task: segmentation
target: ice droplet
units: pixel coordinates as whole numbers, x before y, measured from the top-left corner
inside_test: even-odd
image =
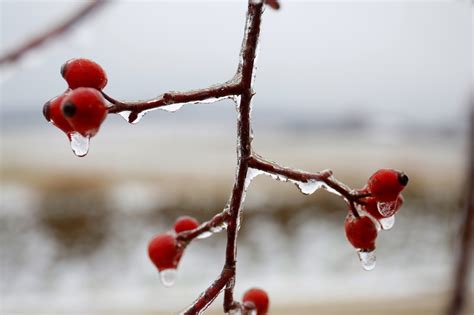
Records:
[[[357,250],[357,253],[361,263],[363,269],[369,271],[374,269],[376,265],[376,256],[375,249],[371,251]]]
[[[137,112],[129,111],[124,111],[117,113],[128,122],[132,124],[137,124],[146,113],[146,111]]]
[[[89,150],[89,142],[90,138],[84,136],[77,132],[72,132],[69,136],[71,148],[74,154],[79,157],[84,157],[82,156],[88,155],[87,154]]]
[[[316,191],[323,186],[323,183],[319,181],[312,179],[309,180],[305,182],[295,182],[295,183],[299,189],[303,194],[308,195],[312,194]]]
[[[170,112],[175,112],[182,108],[185,103],[176,103],[174,104],[168,105],[160,107],[159,108],[159,109]]]
[[[244,186],[246,190],[254,178],[258,176],[259,175],[263,174],[264,172],[261,171],[253,168],[248,168],[248,169],[245,181],[245,185]]]
[[[177,278],[177,270],[175,269],[166,269],[160,272],[160,279],[162,283],[165,287],[169,287],[173,286]]]
[[[395,222],[395,215],[392,215],[391,217],[379,219],[379,222],[383,230],[389,230],[394,226]]]
[[[379,202],[377,203],[377,207],[381,215],[385,217],[392,217],[395,213],[397,210],[397,200],[389,202]]]
[[[203,233],[198,236],[197,239],[204,239],[209,237],[216,233],[218,233],[222,231],[227,228],[227,224],[226,222],[222,222],[221,224],[211,227],[209,231]]]
[[[197,235],[197,239],[205,239],[213,235],[214,234],[210,231],[205,231],[207,232],[204,232],[198,236]]]

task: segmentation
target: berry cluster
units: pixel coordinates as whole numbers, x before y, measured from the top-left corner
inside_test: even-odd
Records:
[[[89,59],[72,59],[63,64],[61,68],[61,74],[68,84],[68,89],[62,94],[45,103],[43,107],[43,113],[46,119],[65,133],[71,142],[75,138],[84,138],[87,142],[89,138],[95,136],[106,117],[108,112],[101,91],[107,84],[107,76],[101,66]],[[84,152],[75,152],[82,156],[86,154],[87,150]]]
[[[345,230],[347,238],[354,248],[356,248],[365,269],[369,270],[375,268],[375,242],[380,229],[388,230],[393,226],[395,213],[400,209],[403,204],[404,200],[401,192],[408,183],[408,178],[405,173],[391,169],[381,169],[376,172],[369,178],[367,186],[360,192],[367,197],[360,200],[357,205],[357,209],[348,213],[345,220]]]
[[[177,237],[182,233],[189,232],[199,227],[200,223],[195,218],[188,216],[180,216],[175,222],[172,231],[159,234],[153,237],[148,246],[148,253],[149,257],[160,273],[161,280],[164,286],[169,286],[173,285],[176,278],[176,270],[181,259],[184,251],[187,245],[187,241],[182,241]],[[264,290],[257,288],[251,288],[244,294],[240,308],[244,314],[253,314],[262,315],[267,314],[269,306],[269,299],[267,294]]]

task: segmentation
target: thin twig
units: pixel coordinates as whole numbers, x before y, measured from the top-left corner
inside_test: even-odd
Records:
[[[62,34],[69,30],[72,26],[89,15],[106,2],[106,0],[93,0],[81,8],[67,19],[60,23],[54,27],[35,37],[28,40],[21,45],[14,49],[6,53],[2,56],[0,56],[0,65],[11,63],[18,61],[23,55],[32,50],[42,45],[47,41],[57,37]]]

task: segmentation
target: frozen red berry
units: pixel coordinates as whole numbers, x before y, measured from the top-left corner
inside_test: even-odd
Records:
[[[393,215],[400,209],[404,202],[404,197],[400,194],[399,194],[395,202],[391,202],[394,204],[389,206],[391,207],[390,211],[384,211],[384,213],[381,213],[378,208],[378,202],[376,198],[372,197],[365,198],[364,201],[366,204],[363,206],[364,210],[374,217],[377,220],[389,217]]]
[[[176,233],[179,233],[185,231],[192,230],[198,227],[199,226],[199,222],[194,218],[189,216],[180,216],[176,221],[174,225],[174,229]]]
[[[257,315],[263,315],[267,314],[269,307],[269,298],[267,293],[263,290],[259,288],[252,288],[248,290],[245,293],[243,297],[243,301],[244,303],[249,302],[253,303],[255,306],[257,313]]]
[[[107,77],[105,72],[101,66],[92,60],[81,58],[72,59],[63,64],[61,68],[61,74],[68,84],[71,89],[75,89],[81,87],[87,87],[94,88],[100,90],[106,86],[107,82]]]
[[[67,94],[65,93],[52,99],[44,104],[43,109],[43,114],[46,119],[47,120],[67,134],[74,132],[73,128],[70,124],[65,118],[61,109],[61,105],[63,101]]]
[[[181,257],[181,251],[179,250],[175,236],[169,233],[165,233],[155,236],[150,242],[148,248],[148,253],[151,260],[156,267],[161,271],[168,269],[176,269],[177,266]]]
[[[61,109],[64,116],[74,130],[87,137],[91,137],[96,134],[107,115],[107,109],[105,105],[105,102],[101,94],[96,90],[92,88],[77,88],[69,93],[67,97],[62,101]]]
[[[390,169],[381,169],[376,172],[369,178],[368,183],[368,188],[372,196],[379,201],[385,202],[392,201],[396,200],[400,193],[408,183],[408,178],[406,174],[402,172],[396,170]]]
[[[378,232],[376,227],[373,221],[369,217],[365,216],[357,218],[350,213],[346,216],[345,223],[345,230],[347,238],[354,248],[363,250],[364,251],[371,251],[375,249],[375,241],[377,237]]]

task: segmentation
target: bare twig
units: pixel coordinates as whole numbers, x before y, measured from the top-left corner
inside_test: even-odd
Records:
[[[468,284],[468,280],[470,276],[473,247],[474,213],[474,101],[471,96],[470,112],[470,121],[468,141],[469,141],[468,147],[469,153],[467,170],[466,197],[464,208],[461,218],[459,244],[457,248],[458,254],[454,277],[453,292],[446,313],[448,315],[461,315],[466,306],[466,297],[469,291]]]
[[[89,2],[89,3],[82,7],[70,17],[54,27],[35,37],[30,39],[19,46],[6,53],[2,56],[0,56],[0,66],[8,63],[12,63],[20,59],[23,55],[32,50],[38,47],[47,41],[57,37],[62,34],[69,30],[72,26],[90,14],[107,1],[105,0],[93,0]]]

